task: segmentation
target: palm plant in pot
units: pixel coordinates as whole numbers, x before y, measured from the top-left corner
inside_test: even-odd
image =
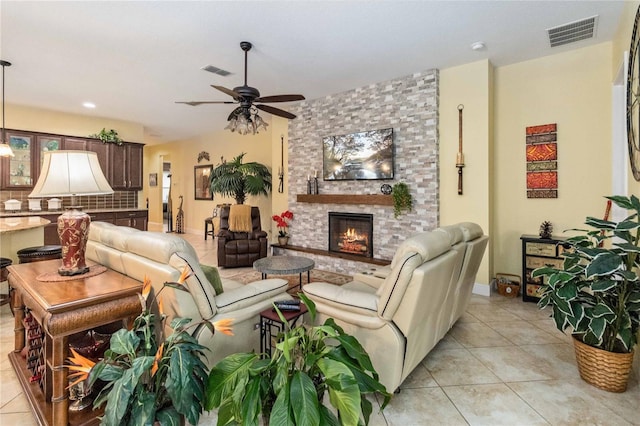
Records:
[[[230,161],[223,161],[212,170],[210,174],[210,189],[213,194],[218,193],[226,197],[232,197],[236,200],[237,204],[243,204],[246,199],[247,195],[268,195],[272,187],[272,176],[270,171],[265,165],[255,162],[251,162],[243,163],[243,158],[246,153],[242,153]]]
[[[570,329],[573,336],[581,378],[597,387],[614,392],[624,392],[633,360],[633,352],[637,342],[640,323],[640,280],[638,274],[640,263],[640,201],[637,197],[611,196],[607,198],[618,206],[629,211],[630,215],[620,222],[587,217],[585,223],[594,229],[588,230],[574,230],[582,233],[567,240],[573,250],[566,252],[562,269],[547,267],[537,269],[532,272],[532,277],[548,277],[538,304],[541,308],[550,307],[557,328],[562,331]]]
[[[255,353],[239,353],[228,356],[215,365],[209,376],[205,408],[209,410],[218,407],[218,425],[232,424],[259,425],[261,413],[265,425],[360,425],[362,420],[367,424],[373,407],[365,395],[377,392],[384,397],[383,409],[391,397],[379,380],[368,355],[356,338],[345,333],[331,318],[322,325],[313,327],[301,325],[286,329],[279,339],[270,359]],[[299,295],[308,308],[313,323],[316,311],[314,303],[303,294]],[[328,393],[328,401],[338,413],[337,417],[325,404],[325,393]],[[278,310],[283,325],[287,322]]]

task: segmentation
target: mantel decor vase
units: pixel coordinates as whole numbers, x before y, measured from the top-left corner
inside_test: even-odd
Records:
[[[603,350],[587,345],[574,337],[573,339],[577,364],[581,378],[588,383],[601,389],[611,392],[621,393],[626,391],[628,380],[632,367],[634,352],[624,353],[616,353]]]
[[[288,245],[289,237],[287,236],[284,237],[278,237],[278,241],[279,245],[284,246]]]

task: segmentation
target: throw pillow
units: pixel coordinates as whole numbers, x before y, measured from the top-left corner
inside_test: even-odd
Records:
[[[200,266],[209,282],[213,287],[216,295],[219,295],[223,293],[223,288],[220,276],[217,268],[213,266],[200,264]]]

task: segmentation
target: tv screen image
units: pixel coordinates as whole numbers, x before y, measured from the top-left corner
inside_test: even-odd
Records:
[[[323,138],[323,180],[369,180],[394,179],[394,153],[393,132],[392,128],[381,129],[336,136],[330,136]]]

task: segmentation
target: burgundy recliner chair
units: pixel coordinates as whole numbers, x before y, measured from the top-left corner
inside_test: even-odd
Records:
[[[253,266],[254,261],[267,256],[267,233],[261,229],[261,222],[259,208],[255,206],[251,207],[252,232],[234,232],[229,230],[229,216],[230,206],[224,206],[219,210],[220,222],[218,235],[218,267],[232,267]]]

